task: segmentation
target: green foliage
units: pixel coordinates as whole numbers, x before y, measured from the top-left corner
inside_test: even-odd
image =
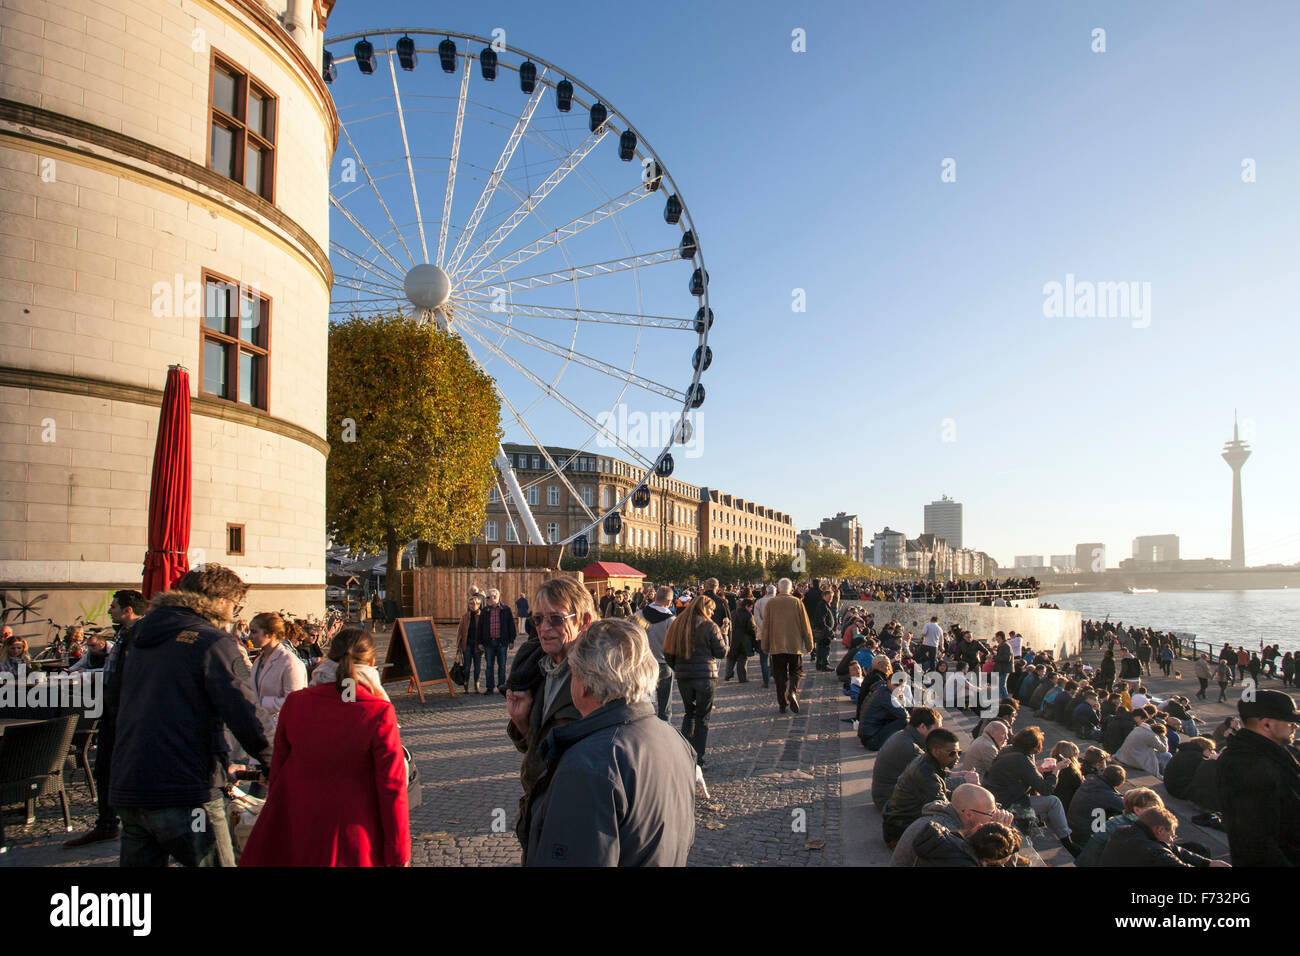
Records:
[[[500,441],[499,406],[490,377],[476,366],[458,336],[419,323],[413,316],[353,317],[330,326],[327,418],[331,448],[327,463],[327,523],[334,540],[358,552],[373,552],[387,547],[392,566],[397,544],[418,538],[446,548],[479,534],[485,518],[487,495],[495,480],[493,463]]]
[[[769,556],[764,563],[751,559],[733,560],[729,549],[721,546],[715,554],[694,555],[678,551],[626,548],[605,545],[592,550],[587,559],[575,560],[566,548],[561,564],[563,570],[579,570],[596,561],[623,562],[646,574],[646,583],[670,583],[692,586],[714,576],[725,584],[737,582],[754,583],[790,576],[792,556]]]

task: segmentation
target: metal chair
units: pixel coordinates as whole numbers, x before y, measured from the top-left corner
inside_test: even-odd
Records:
[[[97,787],[90,759],[90,752],[97,744],[100,719],[87,719],[83,717],[77,726],[68,757],[68,769],[75,769],[79,768],[83,770],[92,802],[98,802]]]
[[[0,738],[0,853],[6,849],[2,808],[17,803],[26,803],[26,826],[34,823],[36,799],[56,792],[60,797],[66,830],[72,829],[63,773],[80,715],[72,714],[36,723],[9,727]]]

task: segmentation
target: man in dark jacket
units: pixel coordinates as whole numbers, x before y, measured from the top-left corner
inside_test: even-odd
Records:
[[[718,582],[716,578],[710,578],[704,582],[704,593],[713,601],[714,605],[712,620],[726,636],[729,632],[731,627],[731,615],[730,610],[731,606],[726,597],[718,591]]]
[[[1171,796],[1182,799],[1186,799],[1197,771],[1202,762],[1213,759],[1215,745],[1212,739],[1197,737],[1182,740],[1176,751],[1166,765],[1163,777],[1163,782],[1166,790]]]
[[[542,744],[554,728],[582,719],[571,697],[568,650],[596,617],[591,593],[572,578],[556,577],[548,580],[540,587],[531,605],[540,639],[526,641],[516,654],[508,681],[506,699],[508,716],[507,735],[523,756],[520,775],[523,792],[520,799],[515,832],[525,850],[529,840],[527,824],[530,794],[547,766]]]
[[[247,752],[269,770],[273,732],[269,715],[258,707],[247,662],[235,640],[222,628],[235,619],[247,589],[235,573],[216,564],[187,572],[172,590],[155,596],[148,614],[132,628],[129,656],[122,662],[121,687],[112,754],[110,802],[124,821],[120,857],[121,866],[166,866],[169,855],[185,866],[234,866],[234,858],[224,801],[229,756],[223,724]]]
[[[140,591],[125,589],[114,593],[109,610],[110,617],[116,627],[115,638],[104,667],[105,698],[104,709],[98,724],[96,736],[96,756],[94,770],[98,808],[97,822],[90,831],[66,842],[65,846],[74,848],[119,838],[119,819],[109,803],[111,760],[114,740],[116,717],[120,704],[122,666],[126,658],[132,629],[147,611],[147,605]]]
[[[1074,707],[1071,722],[1076,736],[1086,739],[1099,739],[1101,720],[1098,705],[1098,699],[1094,694],[1088,693],[1083,700]]]
[[[1132,825],[1119,828],[1107,840],[1099,862],[1102,867],[1201,867],[1226,865],[1174,844],[1178,823],[1176,816],[1164,807],[1152,807],[1143,811]]]
[[[1086,776],[1071,801],[1067,816],[1073,842],[1080,847],[1085,846],[1092,834],[1101,830],[1109,817],[1123,812],[1125,808],[1124,799],[1119,790],[1126,780],[1126,771],[1119,764],[1109,764],[1098,774]]]
[[[886,844],[892,849],[908,826],[921,815],[926,804],[939,800],[949,800],[952,788],[962,783],[976,783],[975,774],[961,771],[950,772],[961,756],[956,733],[942,728],[935,728],[926,737],[925,753],[915,759],[902,774],[883,812],[883,834]]]
[[[890,736],[879,750],[873,767],[871,793],[872,800],[878,810],[883,811],[899,779],[908,766],[924,753],[925,741],[931,731],[942,726],[942,718],[938,711],[929,707],[918,707],[913,709],[908,726],[903,730]]]
[[[685,866],[694,837],[695,750],[677,731],[655,717],[653,705],[645,700],[658,678],[658,668],[641,628],[623,619],[594,622],[579,638],[569,655],[572,699],[583,719],[553,729],[543,745],[547,766],[530,799],[526,861],[529,866]]]
[[[814,587],[804,600],[814,638],[815,658],[815,668],[820,671],[830,670],[828,659],[830,643],[834,635],[835,621],[834,613],[825,599],[826,595]]]
[[[515,619],[509,607],[501,603],[499,590],[492,588],[486,592],[487,602],[479,614],[477,638],[478,645],[485,649],[488,694],[493,693],[497,684],[504,688],[506,684],[506,668],[507,650],[515,642],[517,631]]]
[[[1239,700],[1238,707],[1244,727],[1231,737],[1218,761],[1218,785],[1223,817],[1227,830],[1232,861],[1235,866],[1300,866],[1300,763],[1288,747],[1294,737],[1300,717],[1292,698],[1283,692],[1259,690],[1253,701]]]

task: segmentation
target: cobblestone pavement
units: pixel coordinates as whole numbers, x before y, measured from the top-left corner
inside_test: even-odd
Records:
[[[697,792],[696,839],[689,859],[690,865],[838,865],[842,858],[839,840],[839,713],[833,702],[840,689],[832,674],[806,671],[799,715],[778,716],[773,689],[762,689],[754,662],[749,683],[719,681],[708,741],[706,781],[709,797]],[[520,854],[513,827],[520,791],[518,776],[520,756],[505,736],[505,703],[500,696],[459,695],[449,700],[441,689],[426,708],[401,696],[397,701],[404,742],[417,761],[423,786],[422,805],[411,813],[413,862],[418,865],[516,865]],[[674,690],[674,725],[679,725],[681,703]]]
[[[755,659],[748,684],[719,681],[708,746],[707,799],[697,791],[696,838],[690,865],[837,865],[843,860],[839,839],[839,685],[832,674],[815,672],[808,664],[800,694],[802,713],[777,716],[774,690],[762,688]],[[399,685],[391,685],[404,743],[415,758],[422,784],[422,804],[410,813],[414,865],[514,866],[520,853],[513,829],[520,792],[520,756],[505,735],[505,701],[498,695],[447,695],[445,688],[427,689],[425,705]],[[116,841],[70,851],[61,845],[67,838],[57,800],[46,798],[38,802],[37,823],[24,829],[17,810],[7,812],[11,850],[0,857],[0,866],[115,865],[118,848]],[[96,812],[79,770],[69,776],[74,832],[91,827]],[[681,702],[674,689],[674,725],[680,725]]]

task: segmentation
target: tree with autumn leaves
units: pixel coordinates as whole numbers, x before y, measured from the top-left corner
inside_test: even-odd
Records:
[[[327,525],[335,542],[357,552],[387,551],[391,582],[397,582],[402,544],[416,537],[443,548],[474,537],[484,524],[488,492],[495,480],[494,464],[500,441],[499,405],[491,378],[474,363],[460,338],[409,316],[352,317],[330,325],[327,410],[330,448],[327,464]]]

